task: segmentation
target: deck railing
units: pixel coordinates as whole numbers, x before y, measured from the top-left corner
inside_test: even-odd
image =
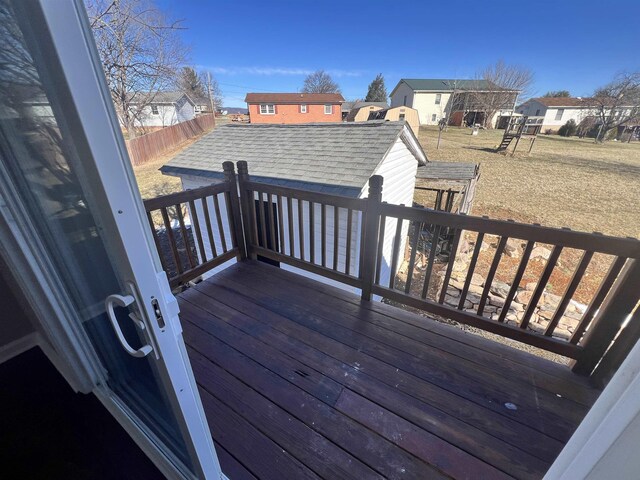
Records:
[[[147,200],[144,203],[155,244],[163,267],[169,279],[170,286],[174,288],[183,285],[231,259],[238,256],[244,256],[245,246],[242,229],[240,211],[233,162],[224,162],[225,182],[196,189],[184,191]]]
[[[640,335],[640,319],[636,309],[640,296],[640,241],[484,218],[382,203],[382,176],[370,178],[368,199],[356,199],[269,184],[250,179],[246,162],[239,162],[237,180],[231,162],[224,162],[225,181],[221,184],[145,201],[165,270],[175,264],[177,272],[170,276],[172,286],[179,285],[232,258],[262,257],[308,271],[360,289],[364,301],[375,295],[571,358],[576,372],[604,379],[617,367]],[[553,274],[558,270],[570,275],[566,288],[557,296],[552,315],[547,312],[544,328],[531,329],[531,322]],[[588,276],[593,292],[570,336],[559,338],[554,334],[570,306],[574,311],[576,292]],[[531,277],[532,253],[537,246],[548,247],[548,257],[535,273],[535,286],[528,292],[529,300],[516,314],[511,310],[526,273]],[[180,252],[166,210],[169,206],[176,209],[181,235],[198,255]],[[520,259],[505,272],[505,255],[510,239],[518,239],[524,246]],[[457,271],[457,296],[453,302],[449,293],[454,267],[462,255],[468,259],[461,277]],[[171,249],[162,248],[156,222],[150,213],[159,209]],[[417,265],[417,244],[424,226],[432,238],[425,250],[422,265]],[[187,204],[195,233],[190,241],[178,205]],[[494,283],[511,273],[499,301],[501,308],[495,306]],[[444,260],[438,261],[439,239],[445,237],[451,247]],[[401,247],[407,238],[412,249],[403,267],[404,282],[397,278],[405,257]],[[608,261],[608,270],[602,274],[589,269],[597,255],[599,267]],[[213,198],[215,224],[210,218],[205,198]],[[485,274],[483,284],[472,283],[478,269]],[[227,221],[223,221],[218,196],[224,200]],[[209,241],[216,237],[216,231],[222,232],[218,248]],[[207,235],[203,235],[201,213],[205,220]],[[496,247],[481,255],[489,242]],[[186,269],[180,263],[184,256],[189,261]],[[230,238],[231,248],[224,245],[224,237]],[[466,253],[460,248],[462,244],[470,245]],[[393,238],[389,249],[385,239]],[[203,210],[194,207],[199,200]]]

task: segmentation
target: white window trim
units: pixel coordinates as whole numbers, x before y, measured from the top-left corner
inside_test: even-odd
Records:
[[[150,105],[152,115],[158,115],[160,114],[159,109],[157,105]]]
[[[324,113],[325,115],[329,115],[333,114],[333,105],[331,104],[325,104],[324,107]],[[329,107],[329,111],[327,111],[327,107]]]
[[[440,105],[441,104],[442,94],[438,93],[435,96],[435,103],[436,105]]]
[[[262,115],[275,115],[275,104],[260,104],[259,107],[259,113]],[[272,111],[270,113],[269,111],[269,107],[272,107]],[[263,109],[264,106],[264,111]]]
[[[300,113],[308,113],[308,108],[307,104],[301,104],[300,107]]]
[[[555,119],[555,121],[561,121],[564,114],[565,109],[563,108],[558,108],[556,112]]]

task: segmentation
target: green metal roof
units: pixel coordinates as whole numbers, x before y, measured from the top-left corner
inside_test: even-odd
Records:
[[[471,90],[485,90],[494,89],[497,87],[491,81],[483,80],[441,79],[401,79],[400,82],[404,82],[412,89],[418,91],[433,91],[440,92],[453,91],[454,89]]]

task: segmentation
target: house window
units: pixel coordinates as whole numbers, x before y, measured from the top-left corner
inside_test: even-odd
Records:
[[[324,113],[329,115],[332,114],[332,105],[328,104],[329,105],[324,105]]]
[[[558,121],[562,120],[563,112],[564,114],[564,109],[558,109],[555,118],[555,120]]]
[[[431,121],[434,122],[437,120],[437,116],[436,114],[432,114]]]
[[[260,114],[271,115],[275,114],[275,105],[271,104],[261,104],[260,107]]]
[[[439,92],[437,95],[436,93],[435,100],[435,104],[438,105],[441,103],[441,95]]]
[[[156,105],[151,105],[151,110],[153,115],[158,115],[159,113],[158,106]]]
[[[302,104],[301,106],[300,104],[300,112],[303,113],[307,113],[307,106],[306,104]]]
[[[540,109],[537,109],[535,115],[535,116],[539,116],[540,114]]]
[[[406,106],[407,104],[407,97],[405,94],[403,101],[403,105]]]

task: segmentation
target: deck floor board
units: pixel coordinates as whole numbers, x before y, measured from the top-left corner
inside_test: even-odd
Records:
[[[223,449],[224,460],[237,471],[260,478],[541,478],[599,393],[563,367],[502,345],[492,350],[494,343],[414,314],[372,302],[360,302],[358,296],[258,262],[244,262],[232,266],[179,295],[184,336],[215,442]],[[519,411],[502,411],[506,397],[519,405]],[[250,455],[251,445],[273,455]]]

